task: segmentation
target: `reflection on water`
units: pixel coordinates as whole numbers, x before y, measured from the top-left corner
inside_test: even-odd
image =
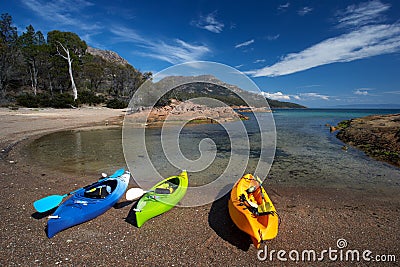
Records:
[[[278,110],[274,114],[277,131],[277,148],[274,162],[269,175],[268,183],[275,183],[287,185],[318,186],[324,186],[340,188],[371,189],[400,186],[400,169],[384,163],[369,158],[359,151],[351,148],[347,151],[340,149],[343,145],[329,130],[324,124],[328,123],[334,125],[342,120],[378,113],[392,113],[396,111],[356,110]],[[111,171],[122,166],[126,166],[121,143],[121,129],[106,129],[89,131],[68,131],[51,134],[38,139],[28,146],[27,151],[32,162],[44,167],[59,170],[63,172],[72,172],[97,173],[105,171]],[[217,148],[216,158],[212,165],[200,173],[189,173],[191,186],[198,186],[211,181],[225,169],[232,151],[228,137],[219,125],[197,125],[184,127],[180,135],[181,150],[185,157],[194,160],[201,156],[198,147],[201,140],[208,138],[212,139]],[[166,176],[177,174],[179,170],[170,164],[163,154],[159,139],[160,129],[153,129],[146,132],[146,144],[152,161],[161,175]],[[258,144],[259,136],[253,119],[245,122],[249,135],[251,148],[247,171],[253,171],[258,161],[260,149]]]
[[[47,168],[50,168],[64,172],[81,173],[99,173],[105,171],[111,171],[121,166],[125,166],[125,162],[122,151],[121,144],[121,129],[114,129],[83,131],[67,131],[59,132],[47,135],[40,138],[31,143],[28,147],[27,152],[32,159],[31,161]]]

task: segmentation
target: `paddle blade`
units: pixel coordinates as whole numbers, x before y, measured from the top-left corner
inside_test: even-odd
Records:
[[[54,208],[58,206],[62,201],[64,197],[65,196],[57,195],[52,195],[38,200],[33,203],[34,208],[40,213],[45,212]]]
[[[137,199],[142,196],[146,192],[143,189],[139,188],[133,188],[129,189],[126,193],[126,199],[129,201]]]
[[[111,178],[116,178],[124,174],[125,170],[122,168],[118,170],[116,172],[110,176],[108,177]]]

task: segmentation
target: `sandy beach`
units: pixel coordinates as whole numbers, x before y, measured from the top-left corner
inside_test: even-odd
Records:
[[[397,266],[400,259],[400,195],[398,189],[378,189],[374,192],[368,191],[344,189],[282,186],[273,181],[265,181],[264,185],[279,214],[281,221],[277,238],[265,243],[269,254],[273,249],[272,259],[259,260],[257,255],[265,256],[251,244],[250,238],[235,227],[229,216],[227,207],[228,195],[208,205],[190,208],[176,208],[149,221],[140,229],[130,223],[130,212],[132,205],[124,200],[101,216],[91,221],[66,230],[49,239],[45,235],[46,216],[36,213],[32,205],[35,200],[53,194],[63,194],[92,182],[96,178],[83,174],[70,175],[42,168],[24,157],[22,153],[24,146],[36,138],[48,133],[68,129],[102,127],[110,127],[121,124],[125,111],[102,108],[86,108],[66,110],[42,109],[27,109],[11,110],[2,108],[0,112],[0,147],[1,151],[0,170],[2,185],[0,192],[1,266],[118,266],[280,266],[285,265],[308,266],[312,265],[347,266],[354,263],[363,266],[380,266],[377,255],[395,255],[397,262],[387,262],[383,266]],[[305,261],[293,262],[288,255],[289,251],[313,250],[319,253],[328,249],[339,250],[336,243],[340,239],[346,240],[347,244],[341,251],[358,250],[360,254],[360,262],[340,260],[340,252],[336,253],[337,259],[331,261],[326,253],[323,262]],[[278,250],[286,251],[287,262],[280,261],[277,257]],[[368,262],[361,255],[365,250],[371,251]]]

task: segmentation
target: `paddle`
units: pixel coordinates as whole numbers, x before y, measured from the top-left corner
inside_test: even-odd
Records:
[[[64,198],[70,195],[72,195],[78,191],[82,189],[83,188],[80,188],[63,195],[53,195],[37,200],[33,203],[34,208],[40,213],[45,212],[52,209],[56,207],[61,203]],[[116,178],[124,174],[125,170],[123,169],[119,169],[113,174],[107,178],[108,177],[102,178],[104,179],[99,180],[99,182],[109,178]]]
[[[149,191],[144,191],[143,189],[139,188],[130,188],[126,193],[126,199],[129,201],[131,201],[139,198],[145,194],[148,193],[153,192],[157,194],[170,194],[171,192],[169,189],[157,188],[155,190]]]

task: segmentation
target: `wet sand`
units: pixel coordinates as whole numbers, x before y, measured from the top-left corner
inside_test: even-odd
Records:
[[[122,201],[103,215],[91,221],[63,231],[50,240],[45,235],[46,217],[42,214],[35,213],[32,203],[38,199],[51,194],[62,194],[92,182],[96,177],[83,174],[65,174],[43,168],[26,159],[21,152],[27,143],[48,132],[79,127],[104,127],[120,120],[122,111],[93,111],[79,110],[84,116],[76,122],[77,114],[70,110],[65,113],[61,110],[48,110],[49,114],[61,114],[40,116],[28,115],[17,116],[4,108],[1,112],[0,148],[5,150],[1,153],[0,172],[2,183],[0,194],[1,255],[0,266],[24,265],[23,266],[49,265],[74,266],[144,266],[184,266],[282,266],[283,262],[278,260],[275,252],[273,261],[258,261],[257,252],[247,235],[238,230],[229,217],[227,206],[228,196],[205,206],[189,208],[175,208],[159,217],[150,220],[139,229],[132,224],[131,203]],[[336,241],[341,238],[346,239],[348,246],[342,250],[372,250],[372,255],[383,254],[395,254],[398,263],[400,259],[400,196],[398,188],[377,189],[376,192],[329,188],[307,188],[282,186],[267,180],[264,185],[280,216],[281,222],[277,238],[266,243],[268,251],[275,250],[314,250],[318,252],[331,248],[337,250]],[[330,261],[326,254],[325,263],[332,266],[348,266],[350,262]],[[299,262],[298,266],[321,265],[321,263]],[[360,265],[380,265],[379,263],[360,261]],[[285,265],[296,265],[290,259]],[[37,112],[26,110],[27,115]],[[386,262],[385,266],[397,266]]]

